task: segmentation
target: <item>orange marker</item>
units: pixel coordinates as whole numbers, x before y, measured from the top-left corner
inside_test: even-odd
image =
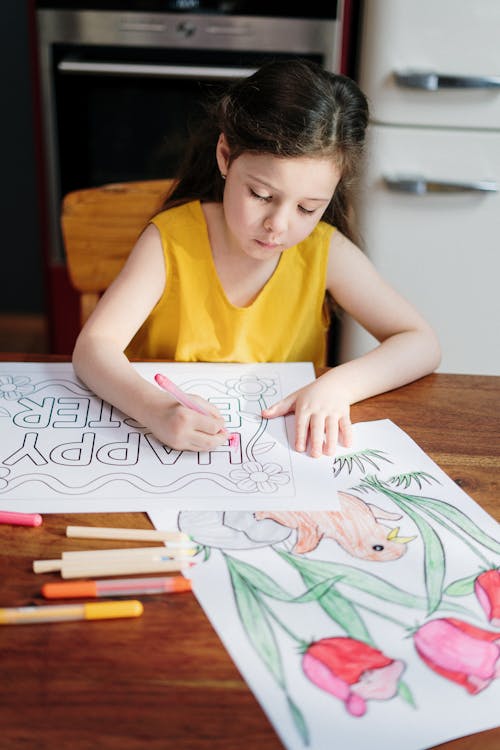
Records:
[[[44,597],[49,599],[70,598],[87,598],[108,597],[165,593],[178,593],[192,590],[191,581],[183,576],[134,578],[92,581],[50,583],[44,584],[41,590]]]

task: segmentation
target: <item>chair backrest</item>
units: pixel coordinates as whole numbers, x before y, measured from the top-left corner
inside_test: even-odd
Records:
[[[95,307],[101,295],[119,273],[138,237],[150,218],[158,211],[173,184],[173,180],[151,180],[139,182],[117,183],[71,192],[65,196],[62,203],[61,224],[69,275],[72,284],[80,295],[80,324],[83,325]]]

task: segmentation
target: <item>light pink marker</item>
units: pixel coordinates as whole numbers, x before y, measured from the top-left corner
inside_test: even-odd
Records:
[[[0,524],[7,524],[36,527],[41,525],[43,521],[42,516],[37,513],[27,513],[4,511],[0,511]]]
[[[207,416],[213,416],[210,412],[195,403],[177,386],[167,377],[163,374],[157,373],[154,378],[157,384],[164,390],[168,392],[177,399],[179,403],[187,408],[191,409],[200,414]],[[235,447],[237,442],[239,443],[239,436],[236,432],[228,435],[229,443],[230,447]],[[226,434],[224,427],[221,431]]]
[[[159,373],[155,375],[155,382],[164,390],[168,392],[177,399],[180,404],[196,412],[206,416],[214,416],[197,404],[190,400],[188,396],[179,388],[166,376]]]

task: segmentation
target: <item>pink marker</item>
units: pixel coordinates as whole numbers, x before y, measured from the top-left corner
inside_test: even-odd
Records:
[[[212,416],[209,412],[197,404],[190,400],[188,396],[172,382],[169,378],[162,374],[155,374],[155,382],[164,390],[168,392],[177,399],[180,404],[196,412],[206,416]]]
[[[201,414],[207,416],[213,416],[210,412],[195,403],[165,375],[158,373],[154,378],[157,384],[164,390],[168,392],[177,399],[180,404]],[[239,443],[239,435],[236,433],[232,433],[228,435],[230,447],[236,447]],[[222,433],[226,433],[226,429],[222,429]]]
[[[25,513],[5,511],[0,511],[0,524],[8,524],[26,526],[32,526],[36,527],[41,525],[43,521],[42,516],[37,513],[29,514],[31,513]]]

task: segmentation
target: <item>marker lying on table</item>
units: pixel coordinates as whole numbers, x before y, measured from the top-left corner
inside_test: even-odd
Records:
[[[163,560],[167,558],[181,560],[195,555],[198,551],[196,547],[190,546],[191,547],[174,548],[162,546],[154,546],[156,547],[124,548],[120,548],[100,550],[84,550],[66,551],[62,552],[61,557],[63,561],[67,560],[71,562],[77,560],[98,561],[102,560],[105,561],[115,559],[150,559]]]
[[[164,390],[170,393],[182,405],[200,414],[207,416],[213,416],[211,413],[193,401],[167,377],[161,373],[157,373],[154,377],[157,384]],[[226,429],[222,427],[221,432],[227,435],[230,447],[237,447],[239,440],[239,433],[227,433]]]
[[[69,598],[90,598],[169,593],[180,593],[192,590],[191,581],[183,576],[133,578],[75,582],[48,583],[43,585],[41,591],[43,596],[48,599]]]
[[[32,606],[0,609],[0,624],[29,624],[49,622],[56,622],[86,620],[93,620],[132,617],[137,617],[143,614],[143,604],[137,600],[126,600],[117,602],[107,602],[42,606]]]
[[[114,558],[105,560],[101,558],[93,560],[71,559],[38,560],[33,563],[34,573],[60,572],[62,578],[105,577],[119,575],[130,575],[150,573],[162,573],[183,571],[194,565],[194,563],[168,559],[164,557],[135,557],[130,556],[123,558]]]
[[[37,527],[41,525],[43,521],[42,516],[37,513],[26,513],[7,511],[0,511],[0,524],[7,524]]]
[[[177,531],[164,531],[152,529],[139,529],[107,527],[77,526],[68,526],[66,529],[66,536],[76,538],[91,538],[111,540],[150,541],[163,541],[181,544],[191,543],[191,537],[183,532]]]
[[[63,552],[60,559],[38,560],[33,561],[33,572],[38,573],[57,572],[75,567],[81,567],[90,572],[81,575],[93,575],[92,570],[101,571],[111,565],[109,575],[114,575],[111,570],[112,569],[124,574],[139,572],[156,572],[156,567],[160,566],[159,573],[167,561],[178,565],[197,552],[196,548],[170,550],[165,547],[148,547],[146,548],[70,551]],[[173,570],[180,570],[178,566]],[[102,575],[97,571],[95,575]]]

